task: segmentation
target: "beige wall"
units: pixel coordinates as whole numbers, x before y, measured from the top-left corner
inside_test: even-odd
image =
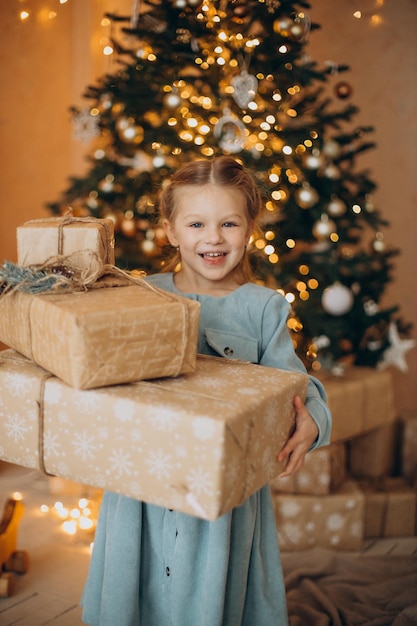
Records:
[[[23,24],[18,18],[18,10],[24,6],[15,2],[2,2],[0,8],[2,35],[0,42],[1,83],[0,112],[0,156],[2,167],[0,191],[0,259],[16,260],[15,228],[26,220],[46,215],[45,202],[56,200],[69,175],[83,173],[86,145],[73,139],[68,106],[83,103],[81,95],[85,87],[106,71],[113,71],[112,61],[101,54],[99,39],[110,32],[99,23],[107,10],[129,14],[133,3],[129,0],[70,0],[64,5],[53,4],[58,14],[54,20],[48,19],[42,0],[32,0],[33,17]],[[310,38],[309,51],[312,58],[322,63],[329,61],[351,65],[352,71],[343,76],[353,87],[352,102],[361,109],[354,123],[375,126],[378,148],[362,157],[362,165],[369,168],[379,187],[376,197],[377,204],[391,224],[386,236],[388,243],[401,249],[401,256],[395,260],[395,278],[386,295],[386,304],[400,304],[404,318],[417,322],[417,286],[415,275],[417,264],[417,196],[415,165],[417,158],[417,78],[416,57],[417,5],[415,0],[386,0],[381,10],[382,24],[374,27],[368,18],[357,20],[351,16],[357,4],[351,0],[312,0],[311,17],[323,27]],[[407,354],[410,371],[406,376],[394,370],[398,409],[417,412],[417,349]],[[379,4],[373,0],[361,1],[358,5],[368,10]]]

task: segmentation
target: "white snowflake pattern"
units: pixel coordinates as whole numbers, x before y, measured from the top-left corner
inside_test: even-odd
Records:
[[[350,528],[350,533],[353,537],[357,537],[361,538],[363,534],[363,524],[362,520],[358,520],[358,521],[352,523],[351,527]]]
[[[113,412],[116,419],[122,422],[131,422],[137,409],[136,404],[132,400],[125,398],[117,398],[113,405]]]
[[[69,417],[67,413],[63,411],[59,411],[58,416],[57,415],[59,423],[64,424],[68,423],[70,421]]]
[[[318,481],[319,485],[324,488],[328,488],[330,484],[330,475],[326,472],[319,474]]]
[[[172,432],[176,429],[179,419],[178,413],[174,410],[168,407],[149,407],[147,418],[155,429],[166,432]]]
[[[213,420],[208,417],[201,417],[201,416],[194,419],[192,423],[192,427],[193,431],[195,437],[204,441],[209,439],[213,439],[216,431],[216,425]]]
[[[59,449],[63,446],[57,441],[57,435],[49,432],[44,433],[44,448],[46,455],[53,455],[58,456],[60,453]]]
[[[312,478],[308,471],[303,471],[303,469],[301,469],[298,474],[297,479],[298,484],[301,488],[305,489],[310,487],[312,483]]]
[[[209,473],[201,468],[197,468],[192,470],[187,477],[187,483],[189,487],[191,492],[197,494],[197,496],[204,494],[209,494],[213,489],[213,484]]]
[[[323,508],[322,504],[319,502],[317,502],[312,505],[312,511],[317,514],[320,514]]]
[[[9,372],[5,374],[5,387],[11,395],[16,396],[23,397],[28,388],[28,380],[26,376],[21,373]]]
[[[303,533],[299,525],[291,523],[292,524],[286,523],[279,527],[279,533],[282,537],[282,541],[285,543],[287,542],[284,540],[289,540],[291,543],[298,544],[303,537]]]
[[[51,381],[45,388],[45,395],[44,393],[45,402],[49,405],[53,405],[60,404],[62,397],[62,389],[59,383],[55,381]]]
[[[338,513],[334,513],[334,514],[329,515],[327,519],[326,520],[326,528],[332,531],[336,531],[340,530],[344,527],[345,521],[344,516]]]
[[[177,458],[181,459],[182,458],[186,458],[188,454],[187,447],[184,445],[178,445],[175,447],[175,451]]]
[[[84,413],[91,414],[97,412],[101,403],[101,397],[99,393],[94,390],[73,390],[72,400],[79,410]]]
[[[165,453],[161,450],[156,451],[151,451],[147,459],[146,458],[146,463],[149,469],[149,473],[156,476],[159,481],[165,478],[169,477],[171,471],[173,467],[170,455]]]
[[[123,475],[131,475],[133,463],[130,459],[130,455],[122,450],[113,450],[111,456],[109,457],[109,461],[111,465],[111,468],[117,478],[119,478]]]
[[[75,433],[74,438],[72,444],[74,449],[77,456],[81,456],[84,461],[94,458],[94,453],[96,448],[95,443],[95,438],[85,431]]]
[[[11,439],[17,443],[22,441],[25,438],[26,434],[30,429],[27,424],[25,418],[15,414],[8,416],[8,417],[5,423],[5,427],[8,435]]]
[[[288,518],[291,517],[295,517],[300,513],[301,509],[299,504],[293,500],[289,499],[281,503],[280,510],[283,516]]]
[[[346,502],[345,508],[348,510],[353,510],[355,507],[356,509],[357,504],[356,500],[353,498],[349,498]]]
[[[247,396],[257,398],[259,394],[259,391],[254,389],[254,388],[246,386],[241,386],[237,388],[237,393],[238,393],[243,396]]]

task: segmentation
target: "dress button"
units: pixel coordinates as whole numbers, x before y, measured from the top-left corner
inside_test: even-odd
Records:
[[[230,356],[233,355],[233,349],[229,347],[225,347],[224,349],[224,353],[226,356]]]
[[[170,576],[170,568],[168,567],[166,567],[166,575],[169,576]]]

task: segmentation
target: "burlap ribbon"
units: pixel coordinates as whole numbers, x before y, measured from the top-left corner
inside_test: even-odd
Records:
[[[53,377],[53,374],[46,371],[43,371],[40,382],[38,393],[38,397],[36,401],[38,408],[38,459],[39,467],[38,469],[48,476],[54,476],[54,474],[48,472],[45,465],[44,456],[44,408],[45,386],[48,379]],[[21,365],[23,365],[29,362],[24,356],[17,353],[5,352],[0,352],[0,365],[3,363],[15,363]]]

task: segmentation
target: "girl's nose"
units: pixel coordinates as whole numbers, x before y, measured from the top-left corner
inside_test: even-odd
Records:
[[[206,243],[217,244],[223,241],[222,231],[220,227],[213,226],[206,229]]]

